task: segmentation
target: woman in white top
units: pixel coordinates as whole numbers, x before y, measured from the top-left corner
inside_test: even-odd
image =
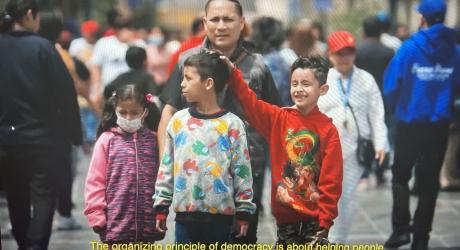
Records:
[[[381,165],[384,159],[387,142],[387,129],[384,122],[384,108],[382,98],[378,87],[373,77],[367,72],[354,66],[356,45],[354,37],[350,33],[343,31],[339,31],[331,34],[328,39],[329,57],[334,67],[329,70],[327,81],[329,88],[328,94],[320,98],[318,104],[320,110],[333,119],[333,123],[337,127],[341,141],[344,164],[342,191],[342,195],[339,202],[339,213],[330,231],[329,238],[333,243],[346,243],[355,212],[355,192],[364,168],[358,161],[357,154],[358,127],[361,136],[372,141],[376,153],[375,157]],[[353,112],[356,118],[353,117]]]

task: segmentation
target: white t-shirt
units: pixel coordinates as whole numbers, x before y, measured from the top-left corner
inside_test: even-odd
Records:
[[[90,63],[92,65],[101,66],[101,79],[103,86],[107,85],[119,75],[128,71],[129,71],[129,67],[126,62],[125,58],[127,49],[129,48],[130,44],[121,42],[118,40],[116,36],[111,36],[102,38],[96,43]],[[141,40],[136,40],[131,44],[140,47],[145,47],[145,43]]]
[[[83,38],[82,37],[73,40],[69,48],[69,54],[73,57],[75,57],[85,63],[88,63],[92,56],[94,45],[89,43]]]
[[[381,43],[388,47],[392,49],[396,52],[400,47],[402,43],[401,40],[396,37],[386,33],[383,33],[380,38]]]

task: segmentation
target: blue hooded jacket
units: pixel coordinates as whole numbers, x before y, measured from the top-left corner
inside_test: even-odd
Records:
[[[398,121],[406,123],[431,123],[438,122],[449,123],[452,119],[454,88],[460,87],[460,49],[456,44],[455,30],[447,27],[443,24],[435,24],[429,28],[423,29],[416,33],[407,41],[403,44],[386,69],[384,79],[384,95],[386,103],[389,108],[391,113],[395,112],[396,117]]]

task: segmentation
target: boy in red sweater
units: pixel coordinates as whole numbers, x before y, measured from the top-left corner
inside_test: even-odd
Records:
[[[291,107],[281,108],[258,99],[243,78],[241,72],[226,58],[222,56],[232,70],[230,86],[242,106],[248,121],[253,126],[265,137],[270,144],[272,175],[272,190],[271,195],[273,215],[276,219],[278,230],[278,237],[277,244],[304,243],[327,243],[328,232],[337,214],[337,204],[341,194],[342,174],[342,150],[337,130],[331,119],[319,111],[317,103],[319,97],[326,94],[328,90],[326,80],[329,67],[327,62],[322,57],[298,58],[291,67],[291,97],[295,105]]]

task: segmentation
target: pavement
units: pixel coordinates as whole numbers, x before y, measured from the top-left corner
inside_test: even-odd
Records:
[[[349,238],[350,244],[367,244],[367,248],[361,248],[371,250],[371,244],[382,244],[391,232],[390,217],[392,201],[391,192],[389,184],[382,187],[374,187],[372,178],[369,186],[358,193],[359,203]],[[98,241],[97,235],[88,227],[86,219],[82,212],[84,205],[83,197],[84,181],[87,172],[89,157],[82,157],[78,167],[73,192],[75,207],[72,214],[83,227],[81,230],[69,231],[60,231],[56,229],[58,215],[55,216],[54,227],[49,247],[50,250],[76,250],[91,249],[91,241]],[[460,249],[460,192],[447,193],[441,192],[438,199],[431,237],[429,245],[430,249]],[[270,213],[269,179],[267,178],[264,193],[264,212],[260,219],[258,234],[259,243],[273,244],[276,239],[276,228],[274,220]],[[0,221],[2,250],[10,250],[17,249],[16,243],[8,231],[9,218],[4,197],[0,197]],[[168,230],[165,239],[159,243],[174,243],[174,225],[173,216],[168,217]],[[412,196],[411,201],[412,212],[414,211],[417,198]],[[409,249],[408,244],[400,249]]]

